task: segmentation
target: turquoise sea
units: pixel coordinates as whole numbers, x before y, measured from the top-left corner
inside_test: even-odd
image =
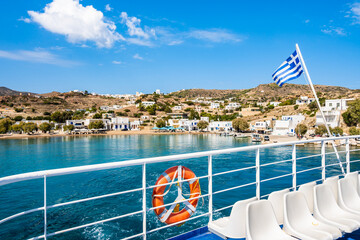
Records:
[[[34,171],[144,158],[252,145],[248,140],[210,135],[131,135],[129,136],[107,136],[65,137],[17,139],[0,140],[0,177]],[[47,178],[47,201],[48,205],[141,187],[141,166],[102,171]],[[48,209],[48,233],[113,217],[142,209],[141,191],[52,209]],[[33,180],[0,187],[0,220],[19,212],[43,206],[43,180]],[[92,226],[49,238],[50,239],[119,239],[142,232],[142,215],[133,216]],[[41,235],[43,231],[43,212],[39,211],[12,220],[0,225],[0,239],[24,239]],[[207,157],[147,165],[147,186],[154,185],[160,174],[168,168],[180,164],[192,169],[197,176],[207,175]],[[255,151],[213,156],[213,173],[255,165]],[[248,183],[255,181],[255,170],[248,170],[214,177],[213,191]],[[214,210],[218,209],[255,195],[255,185],[246,187],[214,195]],[[201,217],[186,223],[179,227],[171,227],[148,235],[148,239],[164,239],[206,225],[208,217]],[[291,146],[261,150],[261,164],[277,161],[291,159]],[[261,167],[261,180],[291,173],[291,162]],[[290,176],[261,183],[261,194],[265,195],[275,190],[291,187],[292,180]],[[297,166],[298,171],[322,165],[320,157],[299,159]],[[297,156],[302,157],[320,154],[320,145],[297,146]],[[298,184],[321,179],[321,169],[298,174]],[[147,230],[163,226],[151,210],[147,214]],[[195,215],[208,212],[208,198],[200,200]],[[330,176],[341,173],[339,166],[327,167],[326,175]],[[208,183],[206,178],[200,180],[202,193],[206,195]],[[168,204],[175,199],[175,190],[166,196],[165,200]],[[230,210],[214,213],[214,219],[230,214]],[[327,164],[336,162],[333,154],[327,154]],[[360,159],[360,152],[351,152],[351,159]],[[151,207],[151,190],[147,194],[147,208]],[[355,162],[351,169],[359,169],[360,165]],[[341,158],[345,162],[345,154],[341,153]],[[333,148],[329,146],[326,151],[331,152]],[[342,146],[338,151],[345,151]]]

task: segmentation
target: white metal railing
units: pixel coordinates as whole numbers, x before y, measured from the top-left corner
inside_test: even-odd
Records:
[[[296,190],[297,186],[297,174],[315,170],[321,169],[321,181],[325,180],[326,174],[326,167],[339,165],[339,163],[334,163],[326,165],[326,156],[335,152],[326,152],[326,142],[337,140],[345,140],[345,151],[339,151],[346,154],[345,158],[346,172],[350,173],[350,162],[360,162],[360,160],[356,160],[350,161],[350,152],[358,151],[359,149],[354,149],[350,150],[350,139],[354,139],[360,136],[347,136],[345,137],[337,137],[298,141],[260,145],[255,145],[236,148],[167,156],[125,161],[91,165],[33,172],[21,174],[0,178],[0,186],[7,185],[12,183],[34,179],[43,179],[44,194],[43,199],[43,206],[32,209],[12,215],[0,220],[0,228],[1,224],[21,216],[38,211],[43,211],[44,225],[43,234],[31,239],[40,239],[91,226],[139,214],[142,214],[142,232],[123,239],[130,239],[141,236],[146,240],[147,234],[188,221],[202,217],[208,216],[210,222],[213,218],[213,213],[222,211],[231,208],[233,205],[214,210],[213,207],[213,196],[217,194],[253,185],[257,186],[255,194],[258,199],[268,196],[268,194],[261,196],[260,188],[261,183],[281,178],[292,176],[292,185],[291,189]],[[181,201],[176,203],[186,202],[193,199],[208,198],[208,212],[204,213],[176,223],[162,226],[151,230],[147,230],[147,212],[155,209],[172,205],[174,203],[166,204],[160,206],[148,208],[146,202],[146,196],[147,190],[160,186],[167,186],[173,183],[147,186],[146,171],[147,165],[154,163],[169,162],[179,160],[183,160],[201,157],[207,157],[208,161],[208,174],[191,179],[182,179],[178,182],[186,182],[197,179],[208,179],[208,193]],[[86,198],[55,204],[47,205],[47,179],[50,177],[111,169],[116,169],[131,166],[142,166],[142,187],[128,190]],[[47,230],[47,210],[63,206],[105,198],[134,192],[142,192],[142,210],[136,211],[86,224],[49,233]],[[245,151],[255,151],[255,165],[217,173],[213,173],[213,156],[216,155],[243,152]],[[250,169],[255,169],[255,182],[252,182],[215,191],[213,191],[213,177],[242,171]],[[261,164],[260,159],[261,150],[271,148],[283,146],[292,146],[291,155],[291,159]],[[265,179],[260,179],[260,173],[261,167],[284,163],[291,162],[291,173],[281,175]],[[302,157],[297,158],[297,144],[312,143],[321,142],[321,153],[319,154]],[[314,157],[321,157],[321,166],[297,171],[297,161]]]

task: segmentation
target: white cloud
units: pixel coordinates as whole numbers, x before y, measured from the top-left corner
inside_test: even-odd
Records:
[[[31,62],[50,64],[55,65],[66,66],[70,66],[79,65],[79,62],[72,61],[59,58],[58,56],[51,53],[47,51],[42,50],[38,50],[32,51],[24,50],[8,51],[0,50],[0,58],[3,58],[13,60]]]
[[[80,0],[55,0],[45,6],[43,13],[32,11],[28,11],[32,21],[37,23],[47,30],[54,33],[65,35],[68,41],[72,43],[82,43],[88,41],[95,42],[98,47],[104,47],[109,48],[113,46],[114,42],[125,39],[120,34],[116,32],[116,27],[114,22],[105,19],[102,12],[97,10],[92,6],[84,6],[78,2]]]
[[[354,3],[351,7],[350,11],[351,11],[352,16],[355,20],[354,24],[355,23],[356,24],[360,24],[360,3]]]
[[[137,52],[133,57],[134,59],[143,60],[143,56],[142,58]]]
[[[324,26],[325,28],[321,30],[322,32],[326,34],[335,35],[346,36],[347,34],[344,29],[340,27],[338,27],[328,26],[330,27]]]
[[[30,23],[31,21],[31,19],[22,17],[19,19],[18,20],[18,21],[22,21],[26,23]]]
[[[121,19],[121,23],[125,23],[128,29],[128,34],[133,37],[137,37],[145,39],[148,39],[152,37],[155,37],[155,30],[146,26],[145,26],[143,30],[140,26],[141,20],[135,17],[129,17],[127,13],[126,12],[122,12],[120,16],[122,20]]]
[[[305,23],[309,23],[310,21],[311,20],[307,19],[306,18]]]
[[[111,11],[114,9],[110,7],[110,4],[106,4],[105,6],[105,10],[107,11]]]
[[[234,42],[239,42],[243,40],[243,38],[236,34],[232,33],[227,30],[214,28],[215,29],[205,30],[193,30],[187,33],[188,37],[211,42],[215,43]]]
[[[123,64],[123,62],[114,60],[114,61],[111,62],[114,64],[119,64],[117,65],[122,64]]]

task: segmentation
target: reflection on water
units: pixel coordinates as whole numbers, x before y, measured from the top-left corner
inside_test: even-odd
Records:
[[[126,136],[101,136],[40,138],[0,140],[0,176],[4,176],[33,171],[143,158],[244,146],[250,144],[247,139],[237,139],[212,135],[130,135]],[[141,187],[141,166],[118,169],[48,178],[48,204],[53,204]],[[48,233],[116,216],[141,209],[141,191],[124,195],[51,209],[48,212]],[[0,219],[16,213],[43,205],[43,193],[42,180],[32,180],[25,183],[16,183],[0,187]],[[58,236],[56,239],[117,239],[142,232],[141,214],[85,228]],[[42,211],[18,218],[0,226],[0,236],[4,239],[21,239],[41,235],[43,230]],[[169,167],[180,164],[192,169],[198,177],[207,175],[207,157],[147,165],[147,186],[153,185],[161,173]],[[235,153],[213,156],[213,173],[255,165],[255,151]],[[214,177],[213,187],[214,191],[255,181],[255,169],[247,170]],[[234,203],[239,200],[255,196],[255,185],[214,195],[214,210]],[[164,239],[205,225],[208,220],[205,216],[189,222],[180,227],[168,228],[149,235],[149,239]],[[261,164],[291,159],[291,146],[261,150]],[[262,180],[290,173],[292,168],[291,161],[262,168],[260,174]],[[261,183],[261,194],[264,195],[276,190],[291,186],[292,176]],[[300,160],[296,163],[298,171],[321,165],[321,157],[314,157]],[[320,145],[298,146],[297,157],[320,154]],[[298,175],[298,184],[319,179],[321,175],[320,169]],[[153,212],[147,212],[148,221],[147,226],[149,230],[162,226]],[[204,202],[200,201],[195,214],[199,215],[208,211],[208,199],[204,198]],[[339,165],[326,169],[327,177],[340,173]],[[208,183],[206,178],[200,180],[202,194],[208,193]],[[329,154],[326,159],[327,163],[337,163],[334,154]],[[230,213],[230,209],[215,214],[214,219]],[[147,191],[147,207],[151,207],[151,191]],[[353,152],[350,158],[359,160],[360,156]],[[175,191],[166,196],[172,200],[175,196]],[[341,158],[345,161],[345,155],[341,152]],[[330,145],[326,151],[332,151]],[[360,167],[354,163],[353,168]]]

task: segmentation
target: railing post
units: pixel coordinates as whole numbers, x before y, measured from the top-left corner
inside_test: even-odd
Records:
[[[213,197],[212,192],[213,194],[212,183],[212,155],[209,155],[208,158],[208,184],[209,202],[209,221],[212,221],[213,217]]]
[[[258,147],[256,150],[256,163],[255,161],[256,167],[256,196],[259,201],[260,199],[260,150]]]
[[[292,148],[292,182],[293,190],[296,191],[297,182],[296,165],[296,144],[294,144]]]
[[[325,147],[326,143],[323,139],[321,142],[321,161],[322,177],[322,181],[325,181],[326,175],[326,170],[325,168],[326,164],[326,160]]]
[[[350,173],[350,149],[349,138],[347,138],[346,141],[346,173]]]
[[[44,175],[44,239],[46,240],[47,238],[47,182],[46,175]]]
[[[146,165],[144,162],[142,169],[142,183],[143,193],[142,200],[143,218],[143,239],[146,240],[147,236],[146,231],[147,233],[146,218],[147,211],[146,206]]]

